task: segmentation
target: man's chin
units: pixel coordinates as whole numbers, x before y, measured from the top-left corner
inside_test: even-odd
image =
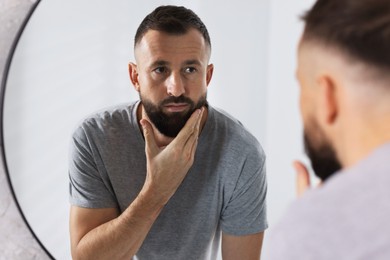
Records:
[[[168,118],[183,118],[187,116],[189,115],[187,114],[190,114],[188,110],[184,111],[179,111],[175,112],[171,111],[164,111],[164,115]]]
[[[190,114],[188,113],[176,112],[173,113],[165,114],[165,120],[157,121],[159,122],[154,122],[154,124],[158,131],[165,136],[173,138],[176,137],[183,127],[184,127],[190,116]]]
[[[341,164],[337,157],[335,152],[333,148],[329,142],[322,142],[322,144],[317,147],[309,139],[307,134],[304,135],[304,141],[305,151],[311,161],[311,165],[314,171],[315,175],[323,181],[327,180],[330,177],[335,173],[341,169]]]

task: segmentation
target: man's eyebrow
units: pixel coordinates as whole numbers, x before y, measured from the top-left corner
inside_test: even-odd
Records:
[[[167,61],[163,60],[157,60],[151,64],[150,67],[152,67],[165,66],[171,64]],[[187,60],[183,62],[183,65],[196,65],[200,66],[202,65],[200,61],[196,59],[190,59],[192,60]]]
[[[158,60],[154,62],[149,66],[151,67],[164,66],[169,64],[169,62],[162,60]]]
[[[195,59],[191,59],[193,60],[186,60],[184,63],[184,65],[197,65],[201,66],[202,65],[200,61]]]

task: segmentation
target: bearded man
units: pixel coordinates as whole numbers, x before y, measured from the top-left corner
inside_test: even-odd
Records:
[[[269,233],[266,254],[266,259],[274,260],[295,259],[299,260],[312,259],[390,259],[390,162],[390,0],[318,0],[310,11],[303,17],[305,28],[298,50],[298,60],[297,77],[300,84],[300,108],[304,126],[306,151],[311,161],[315,174],[322,179],[322,184],[315,189],[303,192],[310,183],[308,172],[302,163],[294,162],[298,173],[298,193],[302,196],[291,207],[278,225]]]
[[[209,63],[211,52],[210,38],[205,26],[195,13],[183,7],[161,6],[144,18],[136,33],[134,47],[136,63],[129,63],[130,80],[141,97],[137,102],[103,111],[85,119],[73,135],[69,170],[71,211],[70,216],[70,233],[73,259],[216,259],[220,241],[223,259],[259,259],[264,231],[267,227],[265,199],[266,195],[265,156],[260,144],[237,120],[207,103],[206,94],[213,72],[213,65]]]

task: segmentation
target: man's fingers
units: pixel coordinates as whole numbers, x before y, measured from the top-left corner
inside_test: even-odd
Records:
[[[201,109],[198,109],[194,111],[194,112],[188,120],[185,125],[179,133],[172,143],[176,143],[175,144],[181,143],[183,148],[185,146],[188,140],[191,136],[193,134],[199,135],[199,129],[200,121],[201,121],[204,110],[203,106]]]
[[[296,178],[296,183],[297,195],[298,197],[302,195],[306,190],[310,188],[311,185],[309,172],[304,164],[298,161],[294,161],[293,164],[294,167],[297,173]]]
[[[188,154],[188,158],[192,160],[194,157],[196,150],[198,142],[198,136],[199,130],[195,130],[190,136],[187,140],[188,141],[184,144],[183,151],[184,152]],[[198,128],[199,128],[199,124],[195,127]]]
[[[159,149],[155,141],[154,134],[152,128],[152,127],[149,121],[145,119],[141,119],[141,121],[140,122],[142,127],[145,140],[145,151],[147,156],[153,156],[157,154],[159,150]]]
[[[192,151],[196,150],[196,147],[195,142],[196,144],[199,136],[200,128],[200,126],[202,117],[204,109],[205,108],[202,108],[201,113],[197,122],[196,123],[193,133],[189,136],[185,144],[184,145],[184,149],[189,149]]]

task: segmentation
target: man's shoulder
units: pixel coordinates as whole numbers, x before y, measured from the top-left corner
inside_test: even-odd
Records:
[[[209,108],[213,116],[214,126],[219,134],[225,133],[231,142],[235,143],[238,147],[244,147],[249,150],[252,147],[258,150],[263,154],[264,154],[263,150],[259,142],[255,136],[237,119],[233,116],[221,108],[211,107]]]
[[[319,187],[315,189],[306,191],[303,196],[291,203],[278,223],[271,228],[268,235],[268,247],[264,249],[266,258],[279,260],[286,259],[335,259],[328,255],[328,248],[334,247],[333,242],[332,236],[340,237],[335,231],[339,225],[339,219],[336,218],[337,210],[343,207],[342,202],[338,204],[333,200],[337,197],[336,192],[332,186],[330,191],[325,187]],[[325,249],[323,245],[327,243]]]
[[[83,119],[82,124],[90,124],[95,123],[100,124],[115,123],[119,123],[125,120],[126,121],[130,119],[131,119],[133,112],[136,107],[137,102],[135,103],[125,103],[113,106],[98,110],[87,116]]]
[[[331,225],[341,223],[330,223],[326,220],[334,219],[340,214],[345,214],[358,204],[360,204],[359,199],[359,194],[362,187],[357,184],[361,178],[351,171],[345,172],[341,171],[336,173],[323,183],[314,188],[307,191],[300,198],[295,200],[288,208],[280,223],[284,230],[288,225],[290,229],[299,229],[302,227],[308,227],[308,231],[325,228],[328,224]],[[350,203],[354,201],[358,203]],[[317,224],[321,222],[321,226]]]
[[[242,123],[228,112],[220,108],[212,106],[209,105],[209,109],[212,114],[213,114],[215,119],[217,123],[223,123],[234,126],[243,127],[244,127]]]
[[[390,192],[386,184],[390,182],[390,167],[383,164],[382,154],[372,156],[352,167],[334,174],[333,176],[320,186],[312,190],[307,191],[303,196],[290,205],[282,219],[269,233],[270,249],[274,255],[284,252],[290,256],[295,255],[289,259],[313,259],[320,255],[328,255],[327,259],[352,259],[349,254],[358,248],[362,250],[362,255],[364,250],[378,250],[375,246],[383,242],[383,236],[390,240],[390,227],[387,223],[390,215],[390,210],[387,205]],[[367,237],[370,237],[371,244],[367,245]],[[378,229],[386,235],[378,235]],[[309,255],[313,258],[304,258]],[[275,257],[271,259],[284,259]],[[328,247],[323,247],[325,242]],[[330,252],[328,248],[334,248]]]
[[[79,126],[87,127],[90,126],[95,126],[93,127],[99,126],[103,127],[108,126],[114,124],[118,125],[132,120],[134,109],[136,109],[137,102],[133,103],[126,103],[120,104],[113,106],[104,108],[96,111],[86,116],[79,122]]]
[[[94,112],[84,117],[76,126],[73,136],[77,136],[81,133],[92,134],[103,134],[107,131],[115,129],[127,128],[129,125],[133,124],[134,118],[134,111],[138,103],[137,101],[133,103],[125,103],[109,107],[104,108]]]

